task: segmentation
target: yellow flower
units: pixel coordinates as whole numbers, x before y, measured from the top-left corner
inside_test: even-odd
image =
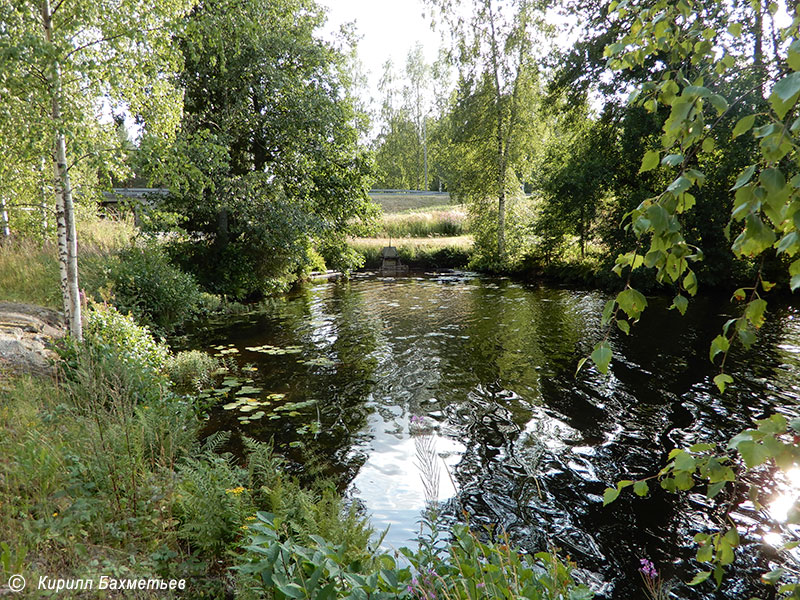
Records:
[[[226,494],[232,494],[236,496],[237,496],[244,492],[245,488],[243,486],[239,486],[234,488],[230,488],[225,490]]]
[[[58,512],[54,512],[52,515],[53,517],[57,517],[59,513]]]
[[[249,516],[245,518],[247,519],[245,520],[252,521],[256,520],[256,516]]]
[[[242,530],[247,530],[250,528],[247,525],[243,525],[239,528]]]

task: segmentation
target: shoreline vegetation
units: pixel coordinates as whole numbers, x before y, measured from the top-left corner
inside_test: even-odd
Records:
[[[85,219],[80,222],[80,269],[88,306],[85,344],[60,343],[57,379],[0,375],[0,427],[5,434],[0,444],[0,526],[6,534],[0,547],[0,562],[5,576],[21,570],[32,582],[40,577],[89,577],[101,572],[120,577],[185,578],[193,598],[282,598],[355,598],[357,589],[376,597],[425,598],[428,592],[454,598],[491,598],[477,586],[506,588],[513,582],[499,579],[493,565],[516,574],[514,581],[527,581],[526,598],[591,597],[591,593],[572,580],[571,568],[553,550],[524,558],[509,550],[509,542],[462,526],[446,534],[437,529],[434,505],[422,517],[427,526],[415,550],[403,550],[403,559],[378,550],[379,540],[367,517],[345,501],[332,482],[308,472],[301,482],[287,474],[286,463],[267,442],[243,438],[244,456],[239,459],[223,452],[226,436],[198,439],[208,400],[198,398],[201,391],[214,387],[234,366],[197,351],[175,353],[154,337],[173,333],[194,319],[250,310],[250,306],[202,291],[193,278],[174,266],[157,242],[143,241],[129,219]],[[451,235],[454,211],[435,206],[431,211],[413,210],[383,217],[398,237],[354,238],[349,244],[364,256],[366,268],[380,266],[380,248],[395,244],[404,263],[426,270],[471,267],[473,241],[463,217],[457,235]],[[59,310],[58,274],[54,247],[24,238],[5,243],[0,252],[0,300],[33,303]],[[597,255],[570,264],[577,274],[570,283],[586,284],[600,269]],[[315,573],[315,586],[329,595],[298,595],[310,572]],[[420,222],[432,233],[424,237],[402,236],[420,231]],[[88,590],[75,597],[93,597]],[[287,559],[278,567],[276,555]]]
[[[57,580],[98,578],[184,580],[191,598],[431,598],[494,598],[509,592],[532,599],[589,598],[592,592],[572,579],[573,564],[560,558],[554,548],[533,555],[519,555],[505,535],[463,526],[441,530],[433,503],[421,516],[424,525],[416,547],[391,554],[379,548],[381,537],[370,527],[369,517],[343,498],[335,484],[306,465],[301,482],[269,442],[242,437],[243,457],[223,452],[229,433],[200,438],[205,411],[211,407],[206,393],[238,367],[198,351],[174,352],[156,337],[172,333],[193,319],[249,309],[245,305],[203,292],[191,277],[172,264],[157,243],[140,241],[129,220],[90,220],[80,222],[81,274],[86,300],[84,343],[76,344],[68,337],[54,345],[59,356],[56,378],[0,373],[0,530],[0,575],[22,574],[28,582],[28,597],[51,597],[53,590],[35,588],[41,577]],[[0,299],[60,308],[55,247],[19,238],[0,246]],[[416,259],[439,261],[443,255],[465,258],[470,250],[468,236],[434,238],[426,245],[400,246]],[[60,598],[101,598],[101,589],[63,590]],[[138,598],[172,597],[167,592],[143,589],[136,592]],[[362,242],[365,248],[376,247],[385,241],[379,238]]]

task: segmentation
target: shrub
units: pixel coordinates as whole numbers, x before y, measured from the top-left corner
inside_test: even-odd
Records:
[[[176,391],[183,394],[188,394],[199,391],[213,385],[213,372],[220,368],[220,364],[218,360],[201,351],[194,350],[179,352],[168,357],[166,363],[166,372]]]
[[[138,325],[132,315],[125,315],[112,306],[96,304],[88,311],[84,336],[86,344],[94,359],[103,354],[113,357],[126,366],[151,372],[156,375],[163,374],[169,353],[167,346],[155,340],[147,327]]]
[[[109,278],[113,295],[112,302],[124,313],[132,313],[139,322],[161,332],[168,332],[178,327],[199,311],[202,301],[200,289],[192,276],[173,265],[160,247],[152,243],[142,247],[132,246],[120,252],[109,268]]]

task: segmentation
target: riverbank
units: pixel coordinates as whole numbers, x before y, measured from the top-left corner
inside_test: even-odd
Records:
[[[462,525],[437,533],[434,513],[425,517],[433,528],[416,548],[403,551],[404,561],[378,550],[379,538],[371,527],[368,515],[340,495],[332,481],[305,463],[302,483],[290,474],[298,468],[274,448],[271,438],[253,439],[223,431],[200,437],[210,408],[254,392],[231,384],[243,375],[241,366],[222,353],[219,358],[197,351],[174,353],[131,315],[125,316],[111,305],[87,303],[84,344],[77,345],[67,340],[57,343],[52,374],[36,377],[5,374],[0,382],[0,527],[4,534],[0,551],[0,582],[21,574],[30,586],[44,578],[49,581],[150,580],[185,580],[185,596],[199,599],[246,598],[339,598],[364,597],[419,598],[434,595],[466,598],[493,597],[508,589],[536,589],[536,598],[589,597],[590,593],[572,582],[571,566],[550,553],[522,556],[509,548],[509,539],[481,540]],[[49,262],[52,248],[21,242],[0,249],[0,263],[8,267],[0,277],[17,282],[2,289],[20,300],[39,300],[56,307],[54,265]],[[129,262],[159,267],[138,285],[143,292],[149,283],[179,289],[184,280],[158,279],[167,271],[160,260],[137,252]],[[112,246],[85,252],[96,262],[98,279],[85,275],[84,282],[103,281],[120,256]],[[102,588],[77,592],[63,590],[61,598],[104,598]],[[144,318],[167,328],[172,324],[161,311],[141,312]],[[138,590],[137,599],[175,597],[162,591]],[[224,451],[231,434],[244,451],[234,457]],[[27,588],[26,597],[50,597],[52,591]],[[269,557],[283,557],[280,565],[270,561]]]

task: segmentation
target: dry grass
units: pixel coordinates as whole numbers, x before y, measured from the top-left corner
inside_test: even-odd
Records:
[[[384,215],[378,230],[377,234],[384,237],[398,237],[421,238],[431,236],[440,236],[451,237],[463,235],[466,231],[467,216],[462,206],[456,206],[441,210],[398,213]]]
[[[60,310],[62,306],[56,245],[52,243],[45,244],[29,239],[13,239],[0,247],[0,300],[34,304]],[[79,224],[78,230],[80,287],[94,293],[105,279],[104,270],[112,254],[117,250],[129,244],[135,233],[132,223],[126,221],[98,220]]]
[[[440,208],[449,204],[449,194],[435,194],[431,195],[403,193],[394,194],[378,193],[369,194],[373,201],[382,207],[385,214],[393,214],[405,212],[412,210],[428,210],[434,208]]]
[[[393,245],[399,248],[428,249],[439,249],[447,247],[457,248],[463,250],[470,250],[473,244],[473,240],[472,236],[466,235],[461,236],[445,237],[403,238],[389,238],[385,237],[367,238],[351,238],[351,244],[355,249],[364,250],[380,249],[386,246]]]

